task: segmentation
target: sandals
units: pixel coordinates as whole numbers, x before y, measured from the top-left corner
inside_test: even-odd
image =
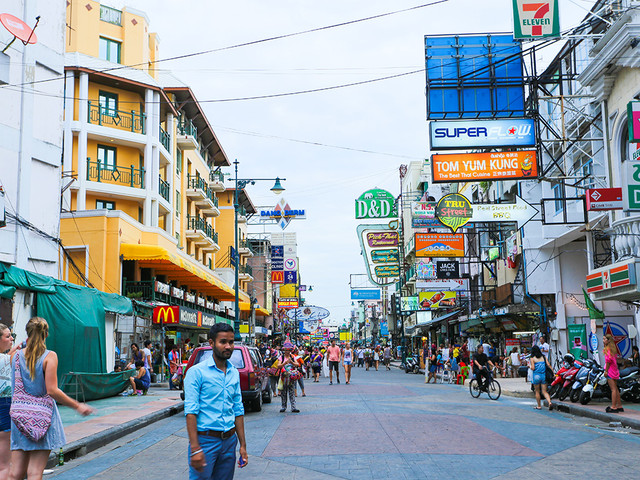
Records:
[[[537,406],[535,406],[534,409],[539,410],[541,410],[541,407]]]

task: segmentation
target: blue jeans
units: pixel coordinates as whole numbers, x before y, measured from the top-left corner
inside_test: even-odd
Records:
[[[222,440],[218,438],[199,435],[198,440],[205,455],[206,463],[207,464],[201,472],[196,471],[193,467],[189,467],[189,480],[232,480],[234,475],[236,459],[237,435],[234,435],[229,438]],[[191,453],[191,446],[188,450],[189,460]]]

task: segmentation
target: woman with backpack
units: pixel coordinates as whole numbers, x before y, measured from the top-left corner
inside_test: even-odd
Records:
[[[267,372],[269,376],[270,386],[273,396],[278,396],[278,391],[277,387],[279,378],[279,370],[278,366],[280,359],[278,352],[275,348],[270,351],[270,356],[266,359],[265,364],[267,368]]]
[[[311,366],[313,370],[314,382],[319,382],[320,375],[322,367],[323,355],[319,351],[318,347],[314,347],[313,352],[311,356]]]

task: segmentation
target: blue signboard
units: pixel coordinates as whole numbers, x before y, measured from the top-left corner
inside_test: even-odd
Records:
[[[468,121],[453,121],[447,120],[430,122],[430,142],[432,150],[451,149],[461,149],[503,147],[527,147],[536,145],[535,134],[535,124],[533,119],[480,119]]]
[[[381,321],[380,326],[380,335],[383,336],[388,336],[389,334],[388,325],[387,321]]]
[[[275,245],[271,247],[271,258],[284,258],[284,246],[282,245]]]
[[[351,289],[351,300],[381,300],[381,293],[380,289]]]
[[[284,284],[297,284],[297,272],[295,271],[285,271],[284,274]]]
[[[499,118],[524,116],[524,82],[521,44],[510,34],[486,34],[482,35],[425,36],[426,68],[427,119]]]
[[[598,339],[596,335],[592,333],[590,335],[590,345],[592,352],[597,352],[598,348]]]
[[[237,256],[235,248],[232,245],[230,248],[230,257],[229,255],[230,261],[230,265],[234,267],[237,265]]]

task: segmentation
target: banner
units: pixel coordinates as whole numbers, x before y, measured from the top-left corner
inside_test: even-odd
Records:
[[[532,147],[536,145],[535,136],[535,124],[533,119],[477,119],[475,120],[446,120],[430,122],[430,141],[432,150],[458,150],[474,148],[489,148]]]
[[[538,39],[552,37],[561,37],[558,8],[558,0],[530,1],[532,0],[513,0],[514,36],[515,39]]]
[[[450,291],[441,291],[437,292],[419,292],[419,304],[421,309],[431,309],[452,307],[456,305],[456,292]]]
[[[463,182],[487,180],[530,179],[538,177],[536,150],[524,150],[523,151],[450,154],[432,154],[431,161],[434,183],[451,182]]]
[[[582,324],[577,325],[567,325],[568,339],[569,351],[576,359],[587,358],[587,336],[586,325]]]
[[[415,240],[416,257],[464,257],[464,234],[426,233],[415,233]]]

